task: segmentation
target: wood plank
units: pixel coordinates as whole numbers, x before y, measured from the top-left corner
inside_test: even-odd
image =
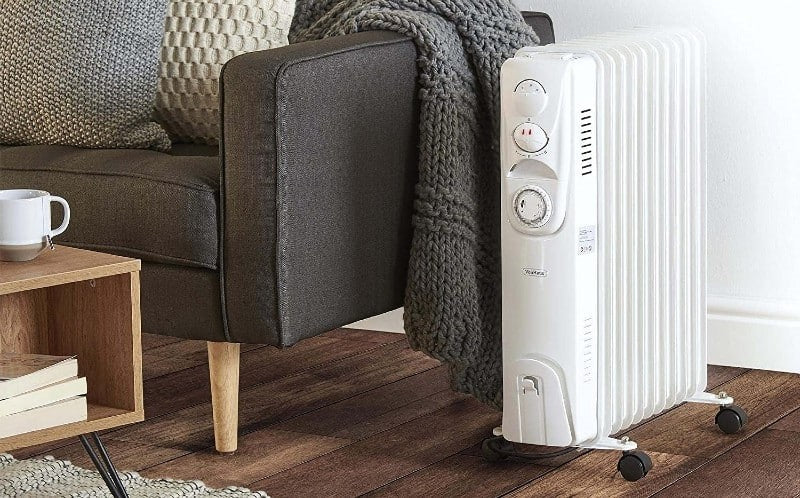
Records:
[[[377,331],[372,331],[359,329],[339,328],[322,334],[322,336],[343,339],[370,342],[381,344],[385,344],[407,340],[405,334]]]
[[[273,498],[296,496],[325,496],[333,494],[341,496],[353,496],[363,494],[455,454],[461,449],[482,439],[489,430],[499,422],[500,414],[473,399],[464,399],[431,414],[411,421],[388,431],[380,433],[250,485],[254,488],[267,490]]]
[[[186,340],[180,339],[176,341],[168,341],[145,350],[143,355],[146,359],[143,363],[143,376],[145,380],[151,379],[190,368],[206,365],[208,363],[207,342],[199,340]],[[240,344],[241,351],[245,352],[271,346],[260,345]],[[170,337],[166,339],[175,339]]]
[[[773,429],[777,429],[787,431],[800,432],[800,409],[798,409],[793,412],[789,414],[782,418],[770,427]]]
[[[372,497],[397,497],[420,496],[479,498],[503,495],[552,470],[552,468],[529,463],[510,461],[499,463],[489,463],[478,456],[457,454],[388,484],[366,495]]]
[[[724,384],[721,389],[731,394],[735,399],[748,413],[749,423],[739,434],[727,435],[720,432],[714,423],[716,407],[700,404],[684,404],[631,431],[627,434],[645,450],[653,450],[676,455],[684,455],[708,459],[713,458],[781,418],[789,412],[800,406],[800,375],[752,370]]]
[[[570,462],[505,496],[514,497],[561,497],[565,496],[580,497],[648,496],[702,465],[705,459],[654,452],[648,452],[655,466],[645,478],[635,483],[628,482],[615,470],[619,457],[619,452],[594,450]]]
[[[187,341],[181,338],[162,335],[155,334],[143,333],[142,336],[142,347],[143,351],[147,351],[151,349],[173,343]]]
[[[537,460],[537,465],[553,468],[557,468],[589,452],[590,450],[574,448],[572,452],[567,453],[564,455]],[[535,455],[545,454],[559,451],[566,448],[553,447],[533,445],[515,444],[516,450]],[[475,456],[477,457],[482,455],[481,446],[482,441],[474,445],[459,452],[464,455]],[[484,437],[489,437],[492,435],[488,433]]]
[[[145,468],[185,455],[187,451],[150,445],[139,442],[118,441],[108,438],[103,438],[103,442],[109,452],[113,462],[119,470],[127,470],[140,471]],[[93,465],[81,444],[73,437],[68,444],[56,448],[46,449],[34,454],[27,452],[15,452],[16,458],[27,458],[33,456],[51,455],[58,459],[69,460],[75,465],[83,468],[94,469]],[[193,479],[198,479],[196,471]],[[169,474],[163,474],[159,477],[163,477]]]
[[[297,417],[282,423],[276,427],[284,430],[323,435],[338,435],[347,439],[360,439],[366,436],[365,429],[371,425],[373,420],[389,413],[393,413],[409,404],[432,395],[443,396],[445,391],[449,391],[449,381],[446,367],[440,366],[377,388]],[[346,438],[343,433],[351,434]],[[352,430],[357,427],[361,430]]]
[[[750,370],[744,368],[730,367],[724,366],[708,365],[707,370],[707,390],[711,392],[715,391],[719,386],[745,373]]]
[[[304,340],[290,348],[282,349],[271,347],[263,347],[248,351],[241,355],[241,367],[240,389],[245,390],[256,385],[263,384],[335,361],[380,348],[380,344],[342,340],[319,336]],[[146,415],[148,419],[161,416],[194,405],[210,402],[210,386],[207,362],[205,361],[196,367],[182,370],[153,379],[145,387],[144,394]]]
[[[198,479],[198,469],[202,469],[202,480],[208,485],[214,487],[239,486],[259,480],[287,469],[349,444],[349,440],[270,429],[267,429],[250,433],[240,438],[238,450],[233,454],[221,456],[210,449],[192,453],[149,468],[141,474],[151,477],[159,477],[168,476],[179,479]]]
[[[0,262],[0,295],[112,276],[127,273],[140,271],[141,265],[139,260],[64,246],[57,246],[55,251],[44,251],[35,260],[27,262]]]
[[[456,393],[448,389],[413,402],[360,423],[345,427],[331,435],[338,437],[344,437],[354,439],[361,439],[387,430],[417,418],[434,412],[445,407],[468,398],[466,395]]]
[[[36,456],[51,454],[59,448],[75,443],[75,438],[65,438],[63,439],[55,440],[44,443],[21,447],[10,452],[16,459],[24,459]]]
[[[198,365],[207,362],[208,358],[207,341],[201,340],[191,340],[181,339],[181,340],[163,344],[157,347],[149,349],[147,353],[153,356],[172,359],[179,358],[195,361]],[[240,349],[242,352],[251,351],[257,349],[271,347],[263,344],[240,344]]]
[[[401,379],[438,366],[438,362],[400,343],[395,343],[329,363],[240,391],[240,434],[251,432],[396,381]],[[158,445],[198,450],[205,449],[213,444],[211,409],[210,403],[206,402],[162,416],[150,418],[138,426],[122,428],[112,434],[114,438],[134,441],[145,440]]]
[[[159,377],[172,374],[179,371],[196,367],[205,363],[205,359],[202,363],[195,359],[190,359],[178,357],[174,358],[165,358],[158,356],[150,355],[146,350],[143,354],[143,379],[146,381]],[[147,382],[145,382],[145,389],[147,389]],[[147,405],[147,396],[144,403]]]
[[[694,496],[717,496],[722,491],[727,496],[734,496],[754,498],[758,497],[799,496],[800,490],[800,433],[767,429],[756,434],[736,447],[674,483],[655,496],[662,498]]]

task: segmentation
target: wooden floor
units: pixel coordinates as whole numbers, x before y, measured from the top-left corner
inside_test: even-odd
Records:
[[[535,464],[512,462],[486,464],[479,455],[479,443],[500,422],[500,414],[465,396],[450,392],[445,369],[437,362],[408,348],[403,335],[340,329],[306,341],[284,351],[269,347],[244,347],[242,356],[240,450],[232,456],[219,456],[214,452],[205,343],[146,335],[144,356],[146,422],[105,433],[104,438],[118,467],[138,471],[145,476],[200,479],[213,486],[241,485],[268,492],[272,497],[311,496],[526,496],[671,496],[800,497],[800,375],[710,366],[709,390],[726,390],[749,412],[750,422],[741,434],[726,436],[713,426],[714,406],[684,404],[625,433],[652,455],[656,467],[639,483],[627,483],[614,471],[618,452],[589,451]],[[16,452],[18,458],[49,453],[83,466],[90,466],[78,443],[66,442]]]

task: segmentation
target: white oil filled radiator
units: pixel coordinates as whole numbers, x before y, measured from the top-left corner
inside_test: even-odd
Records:
[[[746,415],[726,393],[706,394],[706,121],[705,44],[702,36],[690,29],[639,28],[546,46],[525,48],[503,64],[501,76],[502,248],[503,307],[502,316],[504,388],[502,427],[483,443],[484,455],[491,459],[520,455],[512,443],[622,450],[617,468],[627,480],[639,480],[653,466],[649,457],[630,439],[610,437],[645,419],[685,401],[720,404],[715,423],[726,433],[737,432],[746,422]]]

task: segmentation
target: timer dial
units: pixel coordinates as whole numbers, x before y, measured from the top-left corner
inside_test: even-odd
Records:
[[[541,187],[533,185],[529,185],[520,190],[514,198],[514,212],[521,222],[532,228],[540,228],[548,223],[552,214],[552,201],[550,195]]]

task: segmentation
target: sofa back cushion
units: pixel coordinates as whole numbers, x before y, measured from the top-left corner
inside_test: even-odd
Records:
[[[170,0],[164,33],[156,110],[156,119],[164,125],[173,140],[181,142],[217,144],[219,137],[219,74],[224,63],[239,54],[286,45],[288,32],[294,10],[295,0]]]
[[[157,81],[158,56],[163,30],[166,0],[143,0],[129,1],[107,0],[78,1],[70,0],[1,0],[0,5],[0,143],[16,145],[31,144],[55,144],[94,148],[140,148],[169,149],[170,142],[164,130],[151,119]]]

